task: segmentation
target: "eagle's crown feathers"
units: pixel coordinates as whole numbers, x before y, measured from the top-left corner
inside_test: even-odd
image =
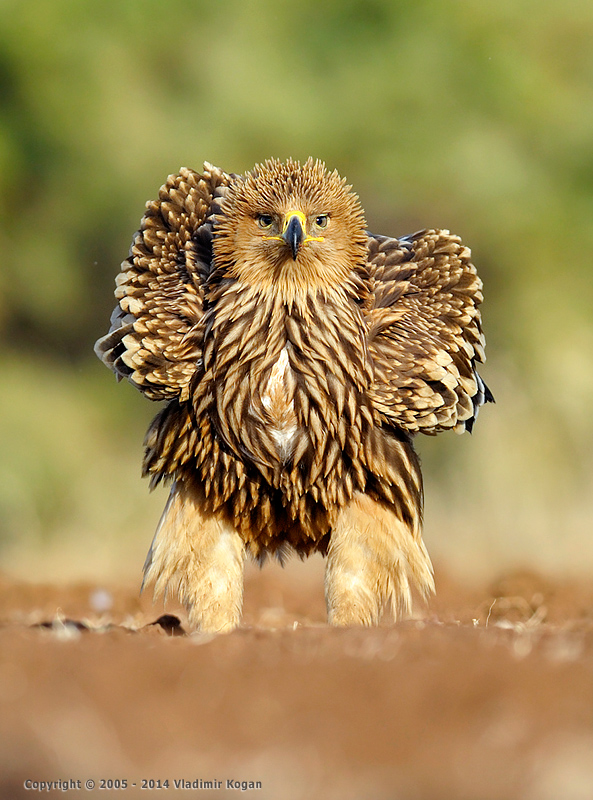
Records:
[[[363,265],[366,259],[367,240],[364,215],[358,197],[336,171],[329,173],[323,162],[309,158],[303,165],[289,158],[285,163],[275,159],[267,160],[234,182],[226,193],[216,227],[214,249],[215,265],[229,276],[255,287],[275,290],[289,297],[299,290],[306,291],[342,285],[348,281],[354,265]],[[291,249],[287,234],[292,219],[297,232]]]

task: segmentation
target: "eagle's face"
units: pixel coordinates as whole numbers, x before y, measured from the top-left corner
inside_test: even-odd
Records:
[[[297,162],[268,161],[256,168],[230,189],[223,205],[223,213],[215,230],[214,253],[217,264],[234,277],[251,286],[272,289],[290,296],[299,291],[343,285],[355,265],[360,264],[366,256],[365,222],[358,198],[336,173],[327,173],[323,164],[309,159],[302,168]]]

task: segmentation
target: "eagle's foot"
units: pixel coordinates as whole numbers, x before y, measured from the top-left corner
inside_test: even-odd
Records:
[[[171,592],[176,594],[187,609],[190,626],[194,629],[205,632],[229,632],[238,625],[241,617],[243,592],[244,545],[239,535],[226,521],[211,515],[205,515],[191,492],[177,483],[173,488],[146,560],[143,585],[154,580],[154,595]]]
[[[367,496],[358,494],[342,509],[332,530],[326,566],[325,591],[329,623],[336,625],[376,625],[385,606],[390,603],[396,618],[410,613],[412,605],[411,582],[415,584],[420,593],[426,596],[434,591],[432,566],[418,530],[403,522],[391,509]]]

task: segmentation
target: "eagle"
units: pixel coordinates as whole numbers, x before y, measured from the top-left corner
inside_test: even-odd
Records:
[[[244,560],[248,555],[261,563],[269,556],[320,553],[326,557],[325,595],[330,625],[374,625],[388,606],[397,618],[411,611],[413,589],[423,597],[434,591],[433,568],[422,538],[423,482],[412,439],[418,434],[471,431],[481,405],[494,399],[475,368],[485,360],[479,309],[483,289],[467,247],[447,230],[426,229],[397,239],[368,232],[360,200],[349,184],[320,160],[267,160],[242,175],[228,173],[206,162],[201,173],[185,168],[168,178],[155,201],[150,201],[116,281],[116,304],[109,332],[97,341],[94,351],[119,379],[125,378],[151,400],[165,402],[146,433],[143,471],[152,486],[169,482],[171,491],[145,563],[143,586],[153,582],[155,594],[175,593],[186,607],[191,628],[213,632],[230,631],[240,623],[242,609]]]

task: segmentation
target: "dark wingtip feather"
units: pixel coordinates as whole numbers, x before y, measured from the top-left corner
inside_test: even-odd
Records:
[[[495,401],[494,397],[489,387],[485,384],[480,375],[476,371],[475,376],[478,383],[478,390],[472,399],[474,411],[473,416],[465,421],[465,431],[471,434],[476,420],[478,416],[479,410],[482,405],[489,402],[494,403]]]

